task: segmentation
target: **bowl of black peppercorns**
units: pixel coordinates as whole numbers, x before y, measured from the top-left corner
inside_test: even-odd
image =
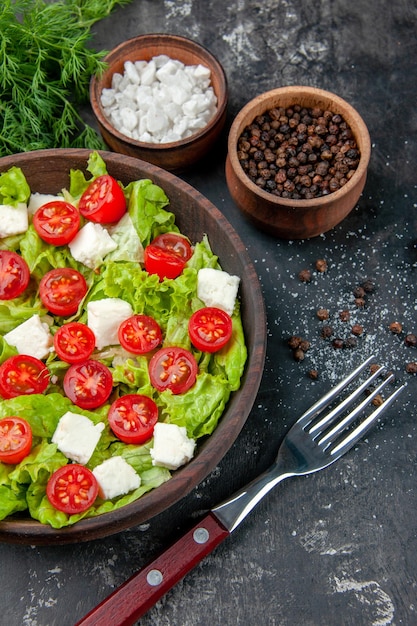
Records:
[[[365,123],[357,111],[342,98],[328,91],[306,86],[286,86],[261,94],[246,104],[233,121],[228,138],[228,153],[226,161],[226,178],[229,191],[235,203],[254,225],[275,236],[285,239],[304,239],[317,236],[333,228],[343,220],[356,206],[365,185],[371,150],[370,136]]]

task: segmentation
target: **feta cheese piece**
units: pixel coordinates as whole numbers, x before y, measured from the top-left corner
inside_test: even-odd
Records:
[[[150,451],[153,465],[163,466],[171,470],[174,470],[190,461],[193,457],[196,443],[193,439],[188,438],[186,428],[173,424],[158,422],[154,428],[154,444]]]
[[[28,211],[29,215],[33,215],[36,211],[39,208],[45,204],[56,200],[60,201],[64,201],[63,196],[54,195],[50,194],[44,194],[36,192],[31,194],[28,205]]]
[[[211,268],[203,268],[198,271],[197,286],[197,295],[199,299],[203,301],[206,306],[216,307],[221,309],[232,315],[234,308],[240,281],[238,276],[231,275],[224,271]]]
[[[83,226],[69,244],[68,244],[72,255],[76,260],[82,263],[91,269],[95,269],[101,265],[105,256],[110,252],[117,248],[117,243],[112,239],[107,230],[97,223],[89,222]]]
[[[99,485],[99,494],[102,499],[111,499],[121,495],[124,495],[140,486],[141,482],[140,476],[136,472],[133,467],[120,456],[115,456],[106,460],[93,469],[93,473]]]
[[[28,228],[28,214],[27,205],[24,203],[20,203],[15,207],[10,205],[0,204],[0,238],[8,237],[9,236],[24,233]]]
[[[129,303],[119,298],[107,298],[87,303],[87,324],[94,332],[96,339],[96,348],[100,350],[106,346],[119,344],[118,335],[118,328],[123,321],[133,315],[133,309]]]
[[[41,359],[46,358],[53,349],[53,338],[47,323],[42,322],[39,315],[36,314],[15,328],[4,335],[5,340],[10,346],[14,346],[20,354],[26,354]]]
[[[68,458],[78,463],[85,465],[90,459],[100,438],[101,434],[105,427],[104,423],[95,424],[86,416],[67,411],[60,419],[51,441],[56,444],[59,450]]]

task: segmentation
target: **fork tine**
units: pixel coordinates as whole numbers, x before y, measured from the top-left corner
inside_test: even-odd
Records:
[[[357,417],[368,404],[381,392],[384,387],[394,379],[394,375],[392,374],[385,379],[357,406],[343,419],[339,422],[321,438],[317,442],[321,445],[325,444],[328,441],[332,442],[338,434],[342,432],[348,425],[352,424]],[[356,391],[353,395],[357,396]]]
[[[310,435],[316,432],[321,432],[326,425],[331,423],[337,415],[341,414],[349,405],[353,403],[355,399],[359,397],[376,378],[385,370],[385,366],[381,366],[363,382],[348,396],[341,402],[337,406],[318,422],[313,425],[309,430]],[[392,373],[389,378],[389,380],[393,379]]]
[[[339,393],[363,371],[375,358],[373,355],[369,357],[360,365],[315,403],[299,418],[298,422],[303,428],[313,419],[317,416],[337,397]]]
[[[405,383],[398,388],[389,396],[385,399],[383,403],[376,409],[358,426],[350,433],[334,448],[330,451],[330,455],[336,460],[342,456],[354,446],[370,429],[381,414],[387,410],[390,405],[394,402],[397,397],[404,389],[408,385]]]

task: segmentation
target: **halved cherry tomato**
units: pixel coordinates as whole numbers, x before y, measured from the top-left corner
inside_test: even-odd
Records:
[[[156,237],[149,245],[145,247],[144,256],[144,262],[146,271],[150,274],[157,274],[161,281],[164,277],[172,279],[178,277],[182,272],[186,263],[192,257],[192,251],[190,243],[184,236],[174,233],[165,233]]]
[[[21,418],[13,416],[0,419],[0,461],[7,464],[18,464],[29,454],[32,444],[32,431],[28,422]]]
[[[96,338],[94,332],[87,325],[80,322],[69,322],[60,327],[54,336],[54,348],[59,358],[68,363],[80,363],[88,359],[94,350]]]
[[[153,429],[158,420],[158,409],[156,404],[150,397],[138,394],[127,394],[117,399],[111,406],[108,415],[108,419],[110,427],[116,436],[122,441],[126,443],[137,444],[142,444],[149,440],[153,434]]]
[[[39,236],[46,242],[58,246],[68,244],[74,237],[78,231],[80,224],[80,215],[78,210],[71,204],[62,200],[55,200],[42,206],[34,213],[33,220],[34,227]]]
[[[232,319],[228,313],[216,307],[205,307],[196,311],[190,318],[188,328],[191,341],[198,350],[209,352],[215,352],[219,350],[228,343],[232,335]]]
[[[77,406],[84,409],[93,409],[98,407],[105,403],[109,397],[112,391],[113,382],[112,375],[108,367],[96,360],[90,359],[82,363],[71,365],[64,376],[63,385],[64,391],[68,398]]]
[[[10,300],[21,295],[28,286],[30,278],[30,273],[28,265],[22,257],[15,252],[7,250],[0,250],[0,300]]]
[[[82,195],[79,202],[79,211],[83,216],[91,221],[99,223],[112,223],[118,221],[125,214],[127,206],[125,197],[122,189],[117,181],[111,176],[107,174],[98,177],[90,184]]]
[[[97,497],[99,488],[97,480],[92,472],[87,468],[81,465],[72,463],[61,467],[52,474],[47,483],[46,492],[47,497],[51,504],[57,509],[70,515],[84,512],[91,507]]]
[[[61,316],[68,316],[76,313],[81,302],[88,290],[87,284],[82,274],[76,270],[69,268],[57,268],[46,273],[41,280],[39,286],[39,292],[40,298],[43,304],[51,313]]]
[[[49,371],[43,362],[36,358],[29,355],[20,354],[8,358],[0,366],[0,395],[5,399],[9,399],[20,395],[41,394],[48,386],[50,378]]]
[[[134,315],[123,321],[119,327],[118,334],[119,342],[125,350],[134,354],[144,354],[156,348],[162,342],[162,332],[157,322],[152,317],[144,315]]]
[[[166,347],[156,352],[151,359],[149,365],[149,372],[151,384],[158,390],[161,391],[168,389],[174,394],[180,394],[190,389],[195,382],[198,370],[198,366],[194,357],[188,350],[178,347]]]

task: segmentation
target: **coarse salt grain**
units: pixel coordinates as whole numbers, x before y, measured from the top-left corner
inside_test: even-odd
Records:
[[[123,74],[117,73],[113,75],[111,88],[102,89],[101,102],[106,117],[116,130],[135,140],[150,143],[164,143],[178,141],[188,137],[204,128],[215,115],[217,108],[217,99],[210,81],[210,69],[202,65],[185,66],[182,62],[161,54],[148,61],[125,61]]]

